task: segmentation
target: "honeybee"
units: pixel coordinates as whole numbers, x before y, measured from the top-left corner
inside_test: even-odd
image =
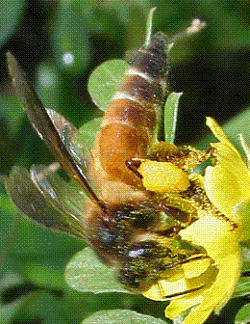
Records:
[[[187,170],[207,158],[209,154],[187,147],[179,148],[175,145],[157,142],[157,128],[161,120],[162,108],[168,95],[168,72],[170,67],[168,50],[169,42],[163,32],[157,32],[148,42],[139,49],[111,101],[104,115],[101,127],[97,135],[91,152],[89,152],[76,128],[55,111],[45,108],[13,55],[8,52],[7,57],[10,74],[17,94],[34,128],[44,141],[68,176],[73,180],[74,184],[65,181],[57,173],[59,167],[56,162],[50,166],[33,166],[29,172],[21,167],[13,167],[5,183],[8,194],[17,207],[26,215],[42,225],[79,237],[87,241],[106,264],[117,268],[119,281],[137,294],[146,290],[161,278],[167,275],[168,270],[207,256],[202,248],[182,241],[177,233],[196,219],[198,206],[204,195],[195,180],[190,180]],[[157,167],[164,161],[169,163],[166,172],[173,177],[173,184],[162,190],[146,190],[143,183],[144,174],[152,172],[143,171],[142,166],[147,167],[149,162],[158,162]],[[84,204],[84,193],[89,197],[88,201]],[[184,290],[180,295],[188,293]]]

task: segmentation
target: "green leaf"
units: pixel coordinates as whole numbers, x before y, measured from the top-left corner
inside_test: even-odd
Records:
[[[239,310],[239,311],[236,316],[235,323],[236,324],[248,324],[250,321],[250,303],[249,303],[245,305]]]
[[[0,323],[3,324],[8,324],[13,323],[14,319],[16,319],[17,314],[19,313],[25,302],[25,298],[22,298],[20,299],[8,304],[0,304]]]
[[[7,130],[5,128],[1,130],[2,132],[6,131],[4,134],[8,135],[9,138],[13,139],[13,137],[17,136],[17,135],[20,130],[23,119],[23,115],[24,117],[25,115],[24,111],[21,108],[21,106],[16,97],[17,96],[6,97],[0,94],[0,120],[2,120],[6,122],[8,126]],[[1,139],[3,142],[3,135],[2,133],[1,135]]]
[[[4,276],[6,271],[18,273],[28,280],[32,280],[35,284],[53,287],[61,289],[65,287],[65,283],[63,273],[68,260],[78,251],[83,248],[83,242],[74,238],[61,233],[56,233],[46,228],[41,227],[25,217],[18,216],[15,205],[9,200],[7,196],[0,196],[0,232],[1,240],[0,244],[1,256],[1,262],[0,275]],[[65,245],[68,248],[65,250]]]
[[[75,255],[68,264],[65,271],[65,278],[68,285],[74,289],[78,291],[85,292],[102,293],[107,292],[127,292],[116,280],[116,271],[112,268],[105,265],[100,261],[92,249],[86,248]]]
[[[4,299],[4,303],[0,304],[0,324],[8,324],[16,322],[21,323],[33,323],[32,319],[36,318],[36,322],[49,324],[61,323],[80,323],[87,313],[93,313],[93,308],[99,310],[101,301],[105,298],[99,295],[100,302],[97,302],[98,297],[91,294],[84,294],[74,291],[65,285],[62,289],[56,289],[50,285],[45,286],[37,285],[30,281],[26,282],[17,275],[12,273],[2,278],[0,282],[0,295],[5,295]],[[47,276],[50,277],[49,273]]]
[[[146,29],[146,35],[145,46],[148,46],[149,45],[152,33],[153,20],[153,16],[154,12],[156,9],[156,7],[155,7],[153,8],[149,11],[149,13],[147,18]]]
[[[82,323],[83,324],[92,324],[96,323],[109,324],[161,324],[166,324],[166,322],[158,318],[138,313],[134,311],[129,310],[125,310],[117,309],[119,310],[101,311],[97,312],[85,319]]]
[[[43,322],[47,324],[59,323],[62,324],[68,324],[68,317],[66,313],[64,313],[64,309],[65,305],[62,298],[56,298],[51,294],[45,291],[39,290],[30,292],[27,296],[21,298],[23,302],[22,306],[19,311],[16,315],[21,323],[33,322],[34,318],[39,319],[44,319],[37,322]]]
[[[248,277],[241,277],[235,289],[233,296],[233,298],[240,297],[248,296],[249,295],[250,287],[250,278]]]
[[[165,141],[172,144],[174,141],[175,137],[175,133],[177,120],[177,116],[179,101],[183,93],[182,92],[178,93],[173,92],[168,96],[164,109],[164,125]]]
[[[83,23],[85,19],[80,1],[59,1],[59,7],[55,21],[55,28],[53,40],[54,40],[53,45],[55,54],[60,67],[68,72],[73,73],[81,73],[86,67],[89,62],[90,58],[90,52],[88,34],[87,25]]]
[[[22,15],[25,8],[25,0],[4,0],[6,1],[1,1],[0,6],[1,19],[0,24],[0,44],[1,46],[14,31]]]
[[[103,63],[94,70],[90,76],[88,83],[88,90],[94,103],[104,112],[108,105],[119,85],[120,81],[124,75],[129,66],[125,61],[117,59],[118,60],[111,60]]]
[[[90,121],[84,124],[79,130],[80,133],[83,137],[85,143],[90,149],[93,147],[94,139],[95,141],[95,136],[100,127],[102,119],[103,118],[95,118]]]

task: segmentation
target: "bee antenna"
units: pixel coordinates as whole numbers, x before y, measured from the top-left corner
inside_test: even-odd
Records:
[[[183,38],[187,36],[190,36],[201,31],[205,26],[206,28],[206,22],[204,21],[202,21],[198,18],[192,20],[191,25],[184,30],[176,34],[175,34],[169,38],[169,49],[171,49],[174,44],[175,43]]]

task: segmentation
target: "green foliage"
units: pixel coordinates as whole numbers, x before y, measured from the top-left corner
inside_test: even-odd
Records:
[[[4,44],[4,43],[7,39],[14,31],[23,15],[25,7],[25,0],[8,0],[4,1],[1,1],[0,6],[0,15],[1,19],[0,30],[0,46]]]
[[[60,68],[64,69],[68,72],[75,74],[78,73],[80,74],[86,67],[89,62],[90,58],[90,48],[88,34],[88,28],[85,19],[81,4],[81,2],[77,1],[59,1],[59,7],[57,11],[54,23],[55,25],[53,36],[53,46],[57,62]]]
[[[174,92],[169,95],[165,104],[164,111],[164,127],[165,141],[169,143],[174,143],[176,127],[177,123],[177,116],[179,103],[180,97],[181,97],[183,93],[176,93]]]
[[[250,286],[249,277],[244,277],[240,279],[236,288],[233,295],[235,298],[238,297],[243,297],[248,295],[249,294]]]
[[[113,95],[117,89],[119,85],[121,78],[124,76],[125,72],[129,65],[125,61],[121,60],[112,60],[103,63],[99,66],[92,72],[88,82],[88,90],[95,105],[104,111],[107,107]]]
[[[248,324],[250,321],[250,303],[249,303],[245,305],[244,305],[237,314],[235,321],[235,324]]]
[[[112,268],[108,267],[102,263],[94,252],[91,248],[86,248],[74,256],[68,264],[65,273],[65,277],[67,284],[77,291],[86,292],[98,293],[111,292],[122,292],[126,293],[127,291],[115,280],[116,276],[116,270]]]
[[[157,319],[151,316],[140,314],[136,312],[128,310],[113,310],[111,311],[103,311],[97,312],[93,315],[85,319],[82,323],[83,324],[103,323],[104,324],[142,324],[140,323],[149,324],[162,324],[167,323],[161,319]]]
[[[95,137],[94,135],[96,134],[100,127],[101,122],[102,118],[95,118],[90,121],[86,123],[81,127],[80,127],[79,131],[83,138],[87,146],[90,148],[94,145],[93,144]]]

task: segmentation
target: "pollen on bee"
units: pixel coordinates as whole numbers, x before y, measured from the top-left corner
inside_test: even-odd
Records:
[[[142,162],[137,171],[142,175],[142,179],[144,187],[149,191],[171,193],[185,191],[190,185],[188,177],[188,173],[184,171],[172,163],[168,162],[162,162],[146,160]]]

